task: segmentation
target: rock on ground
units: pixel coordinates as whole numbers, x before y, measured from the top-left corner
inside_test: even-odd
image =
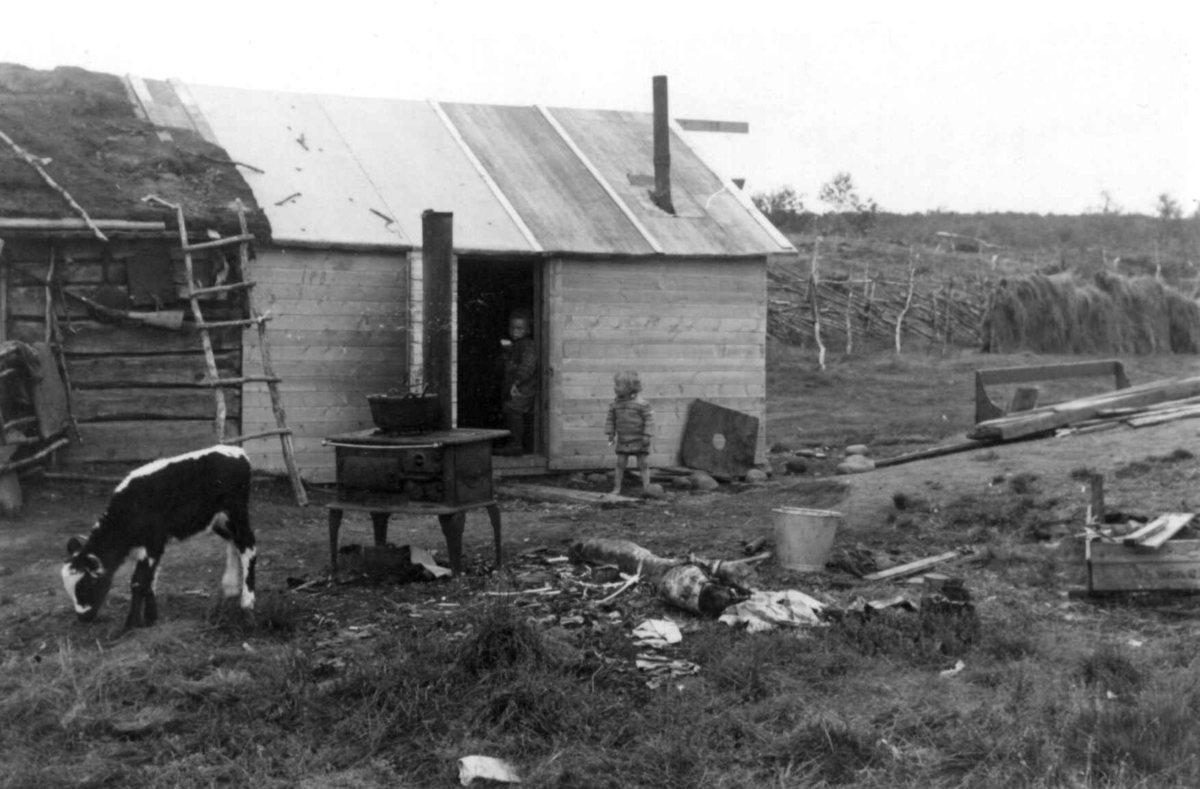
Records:
[[[873,470],[875,466],[874,462],[867,458],[861,455],[851,455],[845,459],[842,463],[837,466],[837,474],[853,474]]]
[[[693,488],[703,491],[711,491],[719,488],[719,483],[713,477],[706,473],[702,472],[694,472],[691,476],[691,480]]]

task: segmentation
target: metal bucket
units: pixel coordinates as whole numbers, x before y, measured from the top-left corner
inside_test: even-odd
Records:
[[[811,572],[822,570],[830,554],[838,526],[844,516],[839,512],[788,507],[773,509],[775,546],[779,564],[788,569]]]

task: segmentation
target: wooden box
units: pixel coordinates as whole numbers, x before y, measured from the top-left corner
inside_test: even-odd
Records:
[[[1092,593],[1163,590],[1200,590],[1200,540],[1168,540],[1156,548],[1107,542],[1090,538],[1086,544],[1086,556],[1088,575],[1088,591]]]

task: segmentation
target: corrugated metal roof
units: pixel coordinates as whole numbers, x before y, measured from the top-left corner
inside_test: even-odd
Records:
[[[730,255],[760,254],[766,247],[778,252],[779,246],[753,218],[714,172],[673,132],[670,139],[672,199],[676,214],[668,214],[656,206],[649,196],[654,184],[652,115],[644,113],[553,108],[549,110],[622,200],[657,241],[665,254],[687,255],[703,249],[707,254]]]
[[[189,85],[189,113],[199,113],[233,159],[260,168],[264,173],[245,172],[245,177],[268,216],[276,242],[395,246],[420,245],[420,213],[427,208],[455,212],[455,248],[475,252],[537,252],[614,255],[745,256],[792,251],[790,244],[764,222],[742,194],[712,171],[675,128],[671,140],[673,198],[677,214],[665,214],[648,198],[653,182],[652,116],[648,113],[428,102],[305,95]]]
[[[315,96],[197,86],[188,86],[205,118],[231,158],[260,169],[262,173],[244,170],[243,175],[269,219],[275,243],[289,242],[404,246],[411,242],[399,229],[371,209],[391,217],[391,209],[382,198]]]
[[[634,255],[652,254],[654,250],[535,107],[444,104],[446,113],[547,251]]]

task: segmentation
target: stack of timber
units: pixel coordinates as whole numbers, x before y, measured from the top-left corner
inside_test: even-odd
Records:
[[[1194,416],[1200,416],[1200,376],[1148,383],[1094,396],[1064,402],[978,423],[968,434],[968,438],[976,440],[1007,441],[1057,432],[1061,434],[1089,432],[1126,423],[1136,428]]]

